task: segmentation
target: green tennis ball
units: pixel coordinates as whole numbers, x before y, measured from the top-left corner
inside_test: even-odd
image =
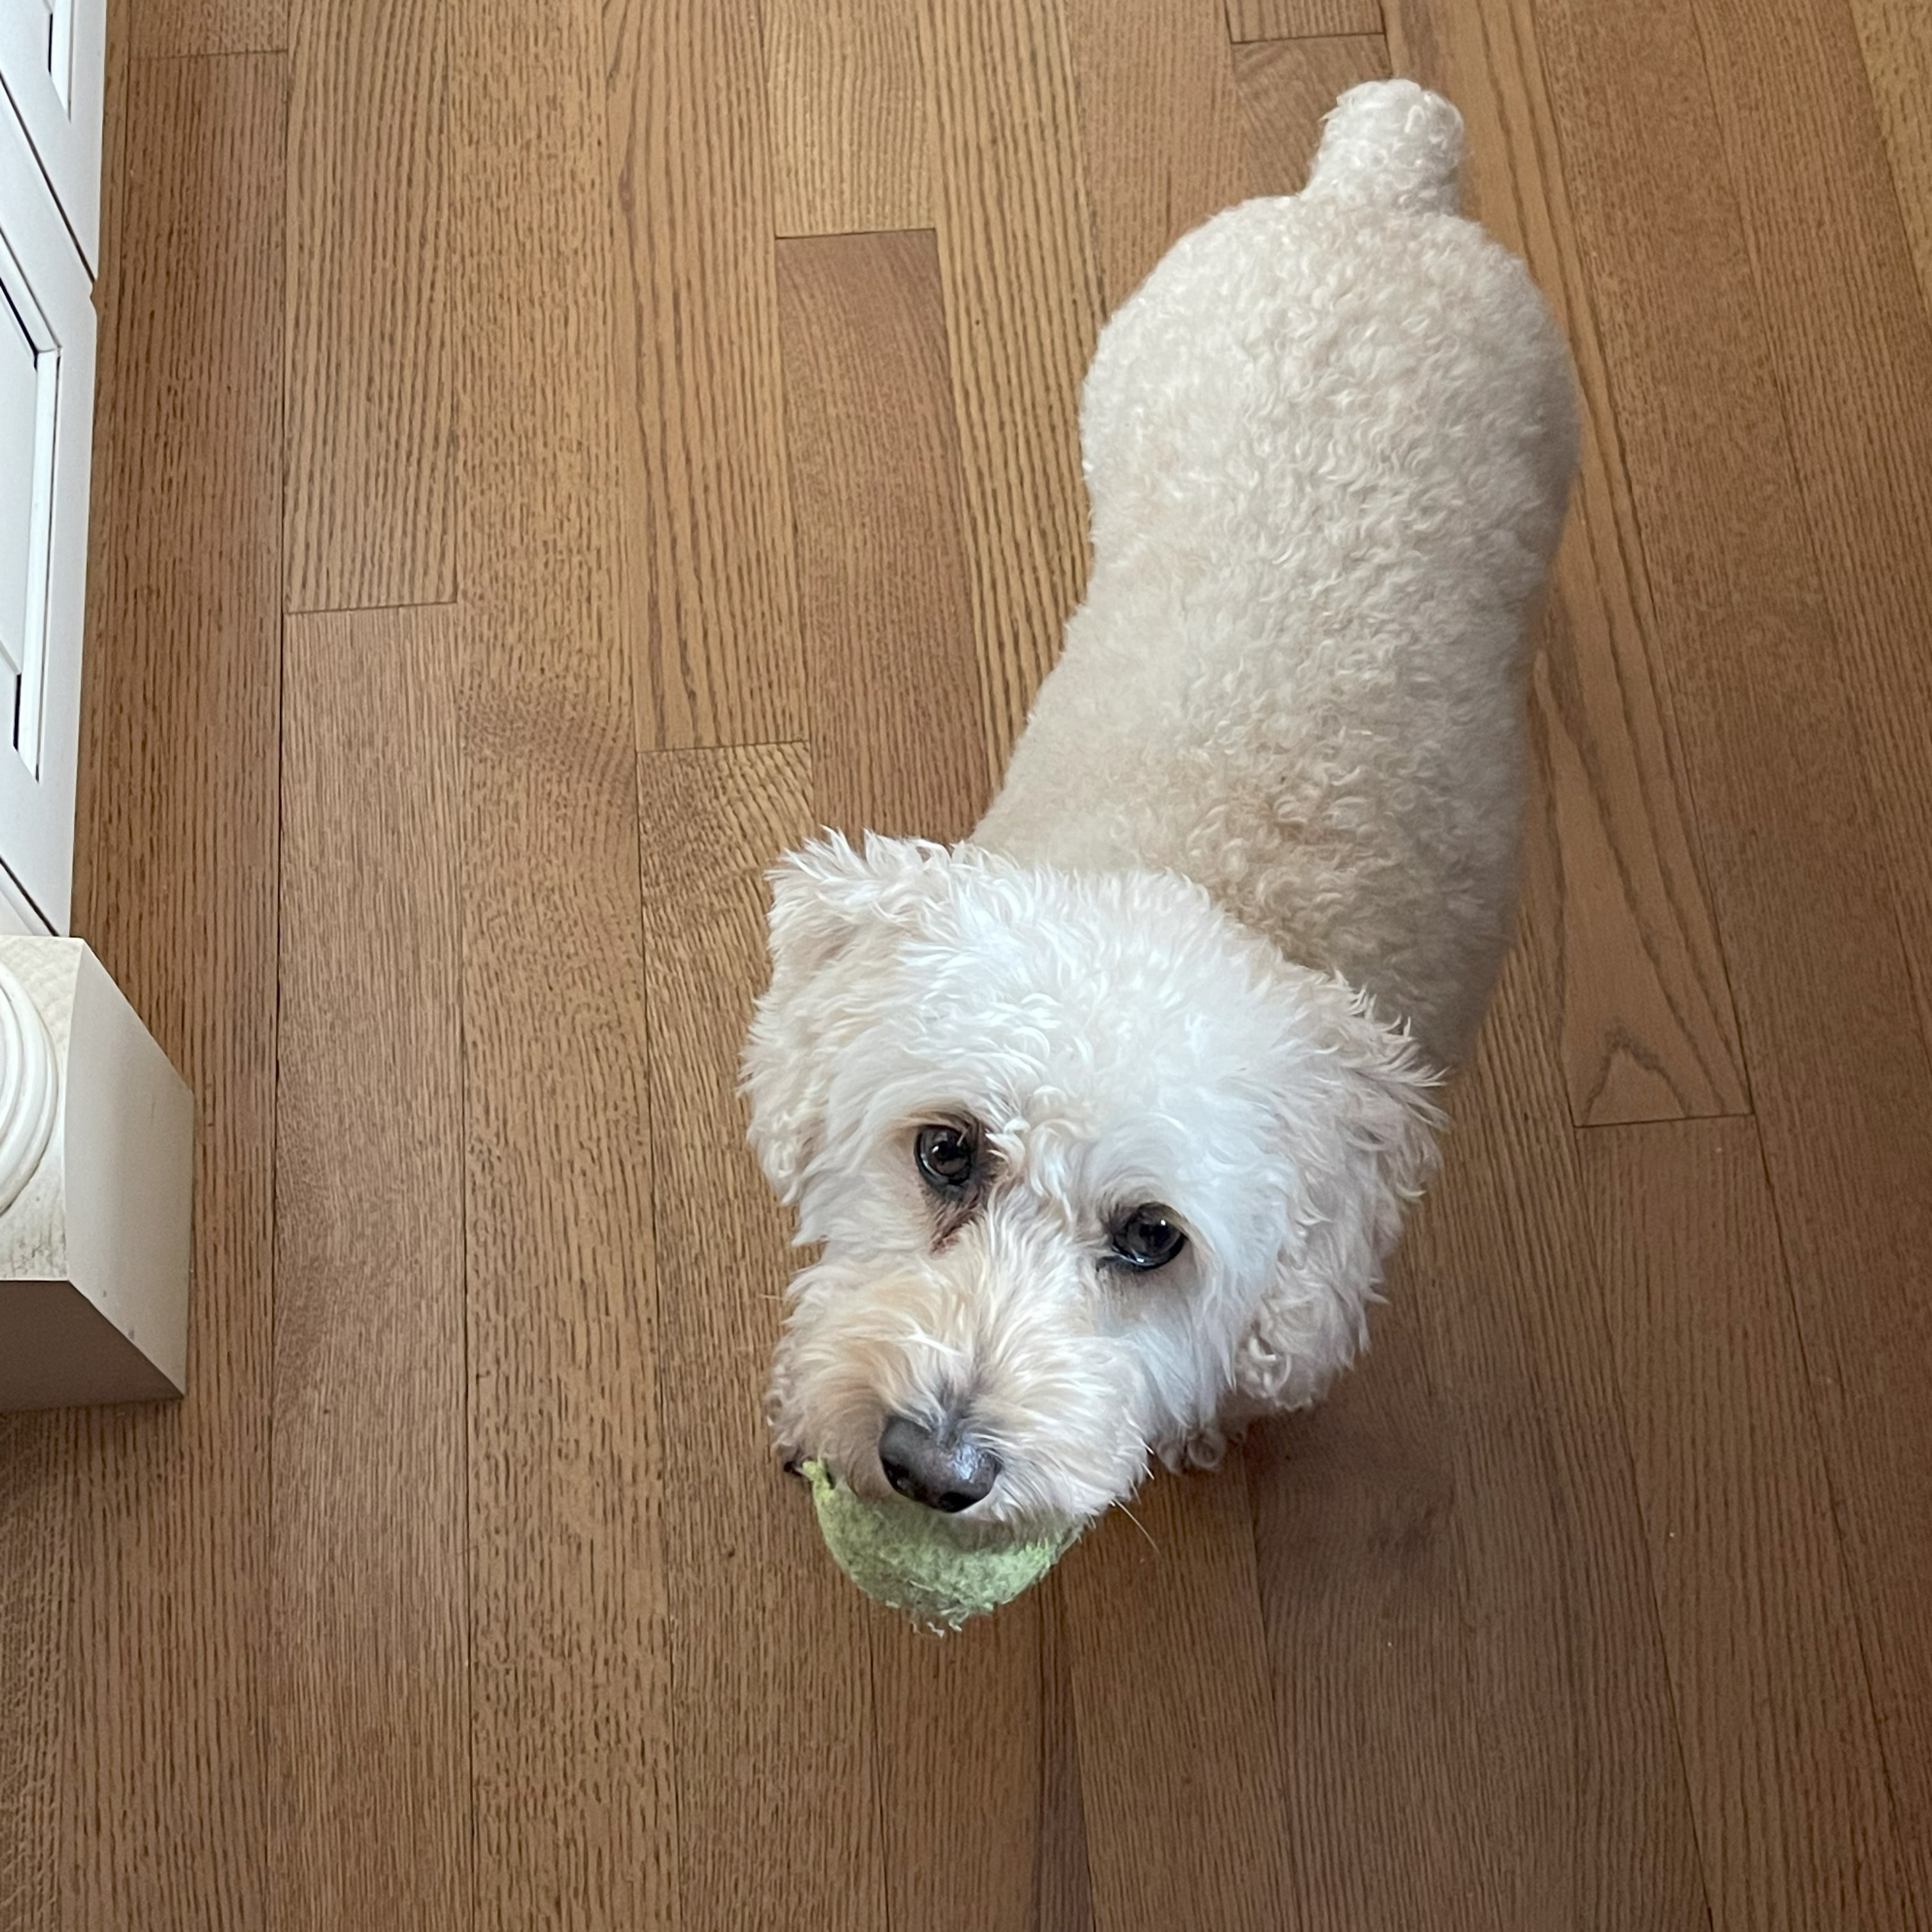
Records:
[[[841,1568],[863,1592],[934,1632],[956,1631],[968,1620],[1011,1600],[1043,1576],[1078,1534],[1078,1526],[1030,1540],[988,1540],[984,1526],[969,1526],[897,1495],[878,1501],[860,1497],[832,1476],[821,1462],[803,1464],[824,1540]]]

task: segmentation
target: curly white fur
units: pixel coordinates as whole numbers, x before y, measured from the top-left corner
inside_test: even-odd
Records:
[[[1433,1164],[1433,1084],[1468,1050],[1510,934],[1522,777],[1525,634],[1556,546],[1576,456],[1572,382],[1562,338],[1520,264],[1454,212],[1461,124],[1450,106],[1408,82],[1358,87],[1337,104],[1306,191],[1232,208],[1183,239],[1104,330],[1086,388],[1082,424],[1096,558],[1090,588],[992,808],[964,845],[830,838],[790,857],[774,875],[772,984],[755,1017],[746,1066],[754,1146],[820,1259],[794,1282],[771,1401],[781,1450],[822,1456],[862,1490],[881,1485],[877,1438],[887,1416],[960,1420],[1000,1460],[999,1482],[974,1514],[995,1521],[1093,1514],[1132,1492],[1152,1450],[1172,1462],[1212,1459],[1227,1431],[1259,1412],[1311,1402],[1361,1347],[1383,1261]],[[976,1123],[994,1180],[962,1227],[940,1218],[911,1158],[921,1123]],[[1135,1275],[1108,1262],[1108,1219],[1144,1201],[1170,1208],[1190,1240],[1167,1268]]]

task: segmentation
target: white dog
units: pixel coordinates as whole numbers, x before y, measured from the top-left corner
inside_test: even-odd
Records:
[[[1084,392],[1082,430],[1095,550],[1091,584],[992,809],[967,844],[829,838],[785,859],[774,875],[771,979],[746,1057],[753,1146],[819,1258],[794,1281],[770,1406],[781,1453],[820,1457],[862,1493],[902,1492],[994,1524],[1088,1519],[1133,1492],[1153,1451],[1172,1467],[1215,1460],[1229,1431],[1261,1413],[1311,1402],[1361,1347],[1383,1261],[1433,1165],[1434,1087],[1470,1048],[1512,932],[1523,770],[1526,631],[1555,550],[1576,458],[1573,382],[1561,335],[1520,263],[1455,213],[1460,118],[1440,98],[1401,82],[1357,87],[1338,103],[1304,193],[1235,207],[1182,239],[1104,330]]]

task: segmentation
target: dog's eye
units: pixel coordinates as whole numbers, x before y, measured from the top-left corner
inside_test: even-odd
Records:
[[[1149,1204],[1138,1207],[1116,1222],[1110,1232],[1114,1259],[1138,1270],[1153,1270],[1165,1267],[1178,1256],[1186,1244],[1186,1236],[1165,1207]]]
[[[943,1196],[962,1196],[973,1184],[978,1166],[979,1148],[976,1136],[968,1129],[955,1124],[934,1124],[920,1127],[915,1138],[915,1160],[920,1174],[930,1187]]]

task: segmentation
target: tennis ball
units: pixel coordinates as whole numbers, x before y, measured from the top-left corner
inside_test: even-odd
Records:
[[[956,1631],[967,1621],[1010,1601],[1040,1580],[1077,1538],[1078,1526],[1028,1540],[990,1539],[985,1526],[969,1525],[897,1495],[878,1500],[861,1498],[831,1475],[821,1462],[805,1462],[800,1472],[810,1485],[821,1534],[835,1561],[861,1591],[933,1632]]]

